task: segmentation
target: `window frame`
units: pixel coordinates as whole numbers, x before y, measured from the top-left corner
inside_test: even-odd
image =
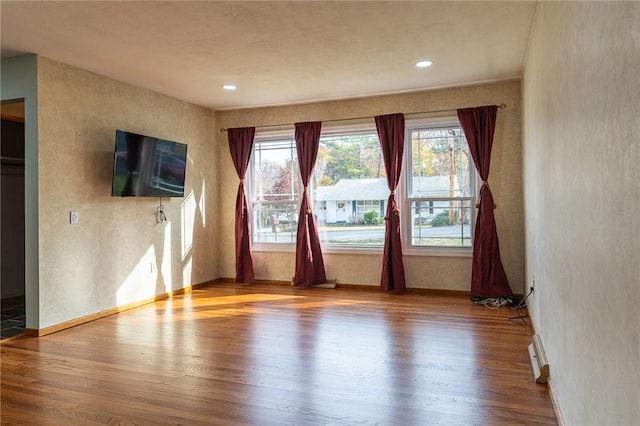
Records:
[[[412,156],[411,133],[416,130],[428,128],[456,127],[462,128],[458,118],[454,116],[437,117],[406,120],[405,125],[405,147],[403,155],[403,167],[398,188],[401,217],[401,236],[403,244],[403,254],[410,256],[457,257],[472,257],[473,251],[473,240],[477,213],[475,206],[477,199],[479,177],[471,158],[470,187],[473,191],[470,197],[455,197],[460,200],[469,199],[471,204],[470,221],[470,231],[471,245],[467,247],[453,246],[423,246],[413,245],[411,233],[414,216],[412,205],[412,201],[418,199],[409,195],[409,180],[412,176]],[[430,197],[429,199],[435,201],[439,199],[449,201],[450,197]]]
[[[403,166],[398,186],[397,199],[402,217],[400,226],[403,245],[403,255],[407,256],[460,257],[471,257],[473,252],[473,241],[477,212],[475,205],[477,201],[480,180],[474,165],[472,163],[470,175],[473,192],[471,197],[470,232],[472,245],[468,247],[424,246],[416,246],[412,244],[411,233],[413,214],[411,203],[413,197],[409,197],[408,178],[411,174],[411,132],[417,129],[439,127],[461,127],[459,120],[454,115],[445,117],[410,119],[405,122],[405,145],[403,155]],[[257,144],[290,140],[295,143],[294,129],[267,129],[256,132],[247,174],[248,178],[247,193],[249,214],[251,218],[252,233],[251,238],[252,250],[259,252],[295,252],[295,241],[291,243],[281,243],[255,242],[253,226],[254,204],[259,203],[255,199],[255,148]],[[328,123],[322,127],[321,138],[361,133],[377,133],[375,123],[345,124],[334,124]],[[360,254],[368,254],[379,255],[383,253],[383,245],[344,245],[321,243],[323,253]],[[283,201],[283,203],[297,203],[299,209],[302,194],[299,193],[296,201]],[[302,189],[301,178],[298,170],[297,176]],[[384,199],[386,208],[387,195]]]
[[[364,123],[352,123],[348,124],[342,123],[328,123],[323,126],[320,138],[329,137],[333,137],[345,135],[366,134],[377,134],[375,123],[373,121]],[[380,245],[345,245],[325,243],[321,243],[323,253],[363,254],[371,254],[378,255],[383,252],[384,244]],[[388,193],[384,199],[386,204]]]
[[[256,201],[256,182],[254,178],[256,170],[256,166],[255,149],[258,144],[292,141],[295,149],[295,134],[293,129],[283,129],[279,130],[268,130],[256,132],[253,145],[247,173],[247,205],[249,217],[251,218],[251,236],[250,234],[251,247],[253,251],[278,252],[295,252],[295,236],[292,243],[281,243],[259,242],[254,241],[255,224],[254,221],[254,204],[296,204],[296,211],[299,211],[301,200],[301,193],[298,193],[294,200],[266,200]],[[302,189],[302,180],[298,169],[297,177],[298,181],[298,187]]]

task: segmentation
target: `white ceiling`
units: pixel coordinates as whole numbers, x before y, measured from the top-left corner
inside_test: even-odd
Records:
[[[2,57],[34,53],[112,78],[156,91],[198,105],[218,109],[287,104],[400,92],[517,78],[521,77],[524,57],[537,1],[494,2],[416,1],[297,2],[187,1],[123,2],[118,1],[36,2],[3,0],[0,4]],[[434,66],[420,70],[413,64],[422,59],[432,59]],[[238,91],[226,92],[220,87],[227,82],[237,84]]]

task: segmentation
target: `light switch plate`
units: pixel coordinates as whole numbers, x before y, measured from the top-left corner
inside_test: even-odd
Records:
[[[70,224],[78,224],[79,222],[79,215],[77,211],[71,211],[70,214]]]

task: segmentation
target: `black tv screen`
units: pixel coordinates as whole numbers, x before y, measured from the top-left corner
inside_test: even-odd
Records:
[[[187,154],[187,145],[180,143],[137,134],[116,129],[116,134],[113,173],[112,186],[112,196],[127,197],[131,196],[148,197],[184,197],[184,190]]]

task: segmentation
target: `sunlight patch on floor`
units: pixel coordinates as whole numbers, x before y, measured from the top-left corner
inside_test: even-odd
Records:
[[[218,305],[242,303],[248,303],[270,301],[278,300],[297,299],[302,298],[305,296],[285,295],[267,294],[255,293],[257,294],[237,295],[223,296],[207,298],[198,298],[196,302],[193,306],[197,306],[212,305],[210,306]]]
[[[304,301],[308,296],[271,294],[255,293],[257,294],[234,295],[204,298],[173,299],[167,307],[173,311],[171,317],[174,321],[183,320],[213,318],[261,313],[275,313],[284,309],[293,310],[369,304],[374,302],[356,300],[342,299],[319,301]],[[190,311],[182,312],[178,311],[183,307],[188,307]],[[228,305],[242,305],[235,307],[228,307]],[[286,302],[273,304],[267,302]],[[261,304],[265,302],[269,304]]]
[[[369,304],[374,303],[369,301],[362,301],[348,300],[336,299],[338,300],[321,301],[307,302],[297,303],[285,305],[283,307],[300,309],[303,308],[315,308],[324,307],[341,306],[345,306],[359,304]]]
[[[176,321],[185,321],[197,319],[204,319],[226,317],[242,315],[268,313],[273,313],[273,309],[267,309],[251,306],[242,306],[244,307],[232,308],[211,309],[200,311],[196,310],[185,312],[174,312],[169,321],[173,322]],[[163,319],[163,323],[167,321],[167,319]]]

